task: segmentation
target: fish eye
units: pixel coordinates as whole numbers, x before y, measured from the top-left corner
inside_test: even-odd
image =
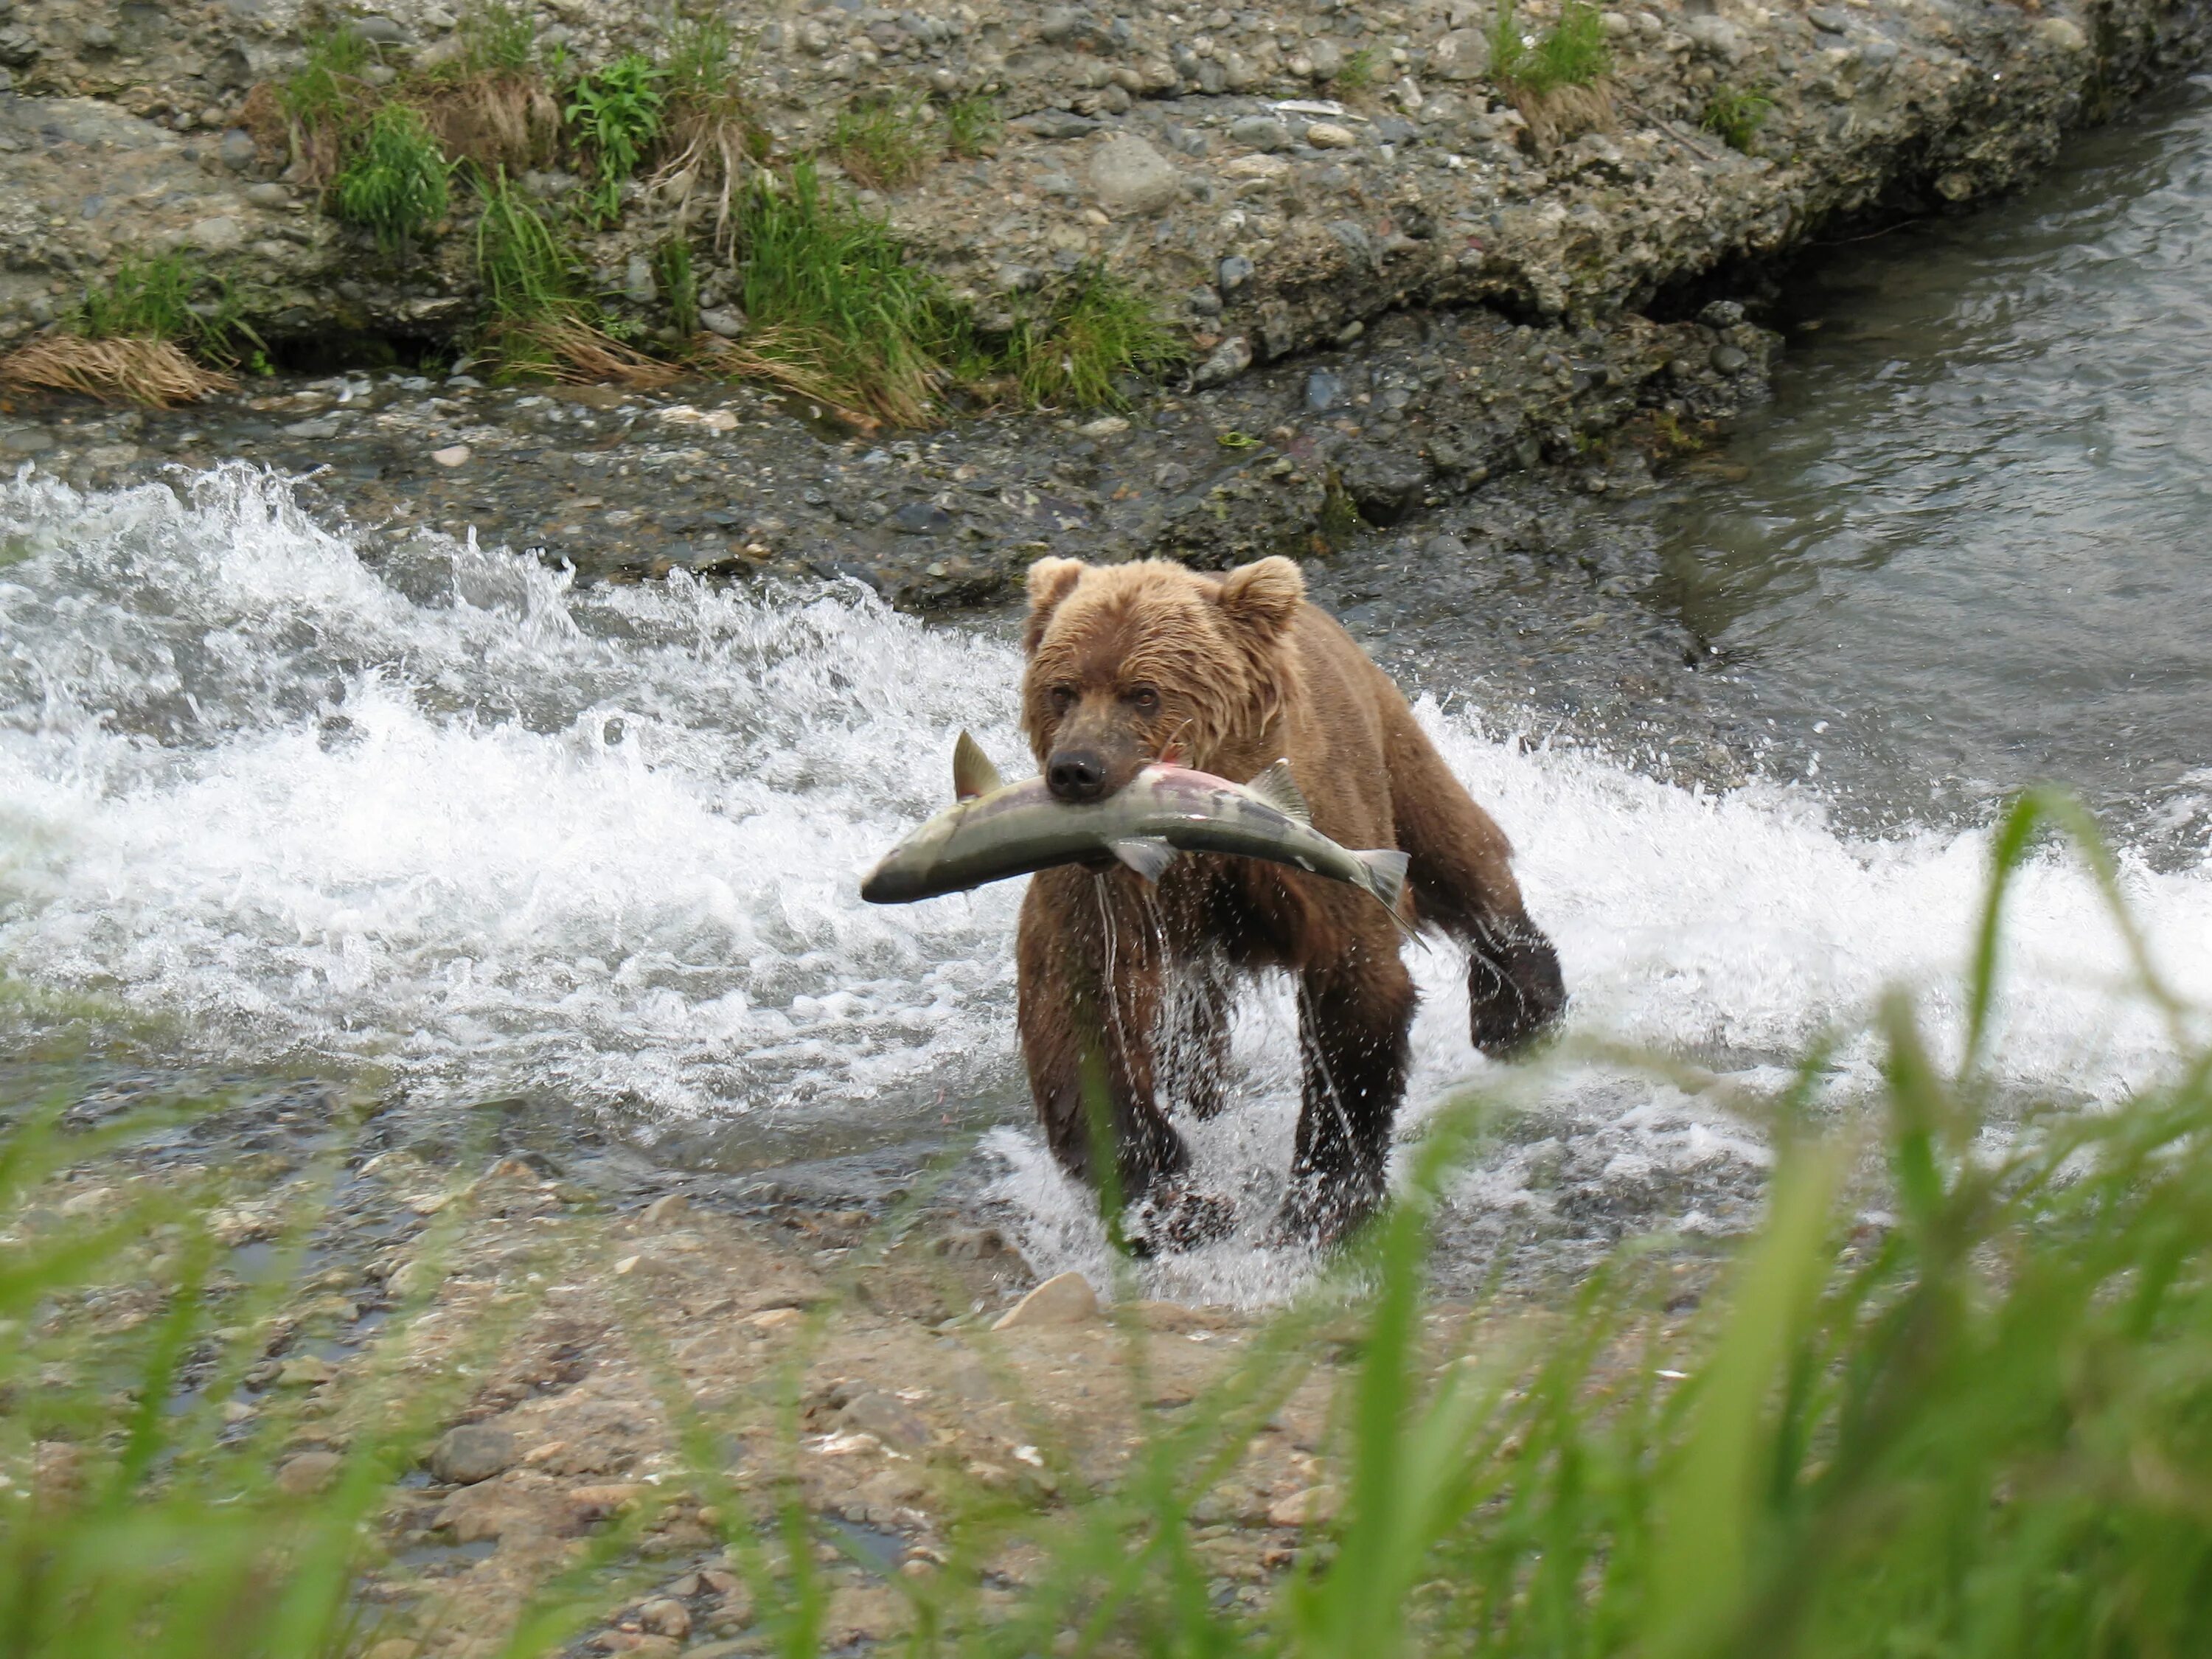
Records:
[[[1160,700],[1157,689],[1150,685],[1139,685],[1132,689],[1127,695],[1127,700],[1139,711],[1149,713],[1158,708]]]

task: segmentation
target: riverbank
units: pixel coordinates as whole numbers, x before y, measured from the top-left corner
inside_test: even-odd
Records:
[[[143,460],[237,454],[334,468],[327,488],[362,522],[468,522],[587,573],[853,574],[908,607],[987,601],[1044,551],[1230,562],[1269,551],[1322,553],[1547,462],[1589,488],[1622,456],[1690,447],[1764,388],[1776,342],[1731,300],[1688,297],[1869,217],[1949,209],[2011,187],[2050,160],[2063,134],[2197,58],[2205,22],[2197,8],[2123,3],[2079,16],[1994,4],[1639,9],[1601,15],[1607,72],[1545,103],[1492,63],[1495,17],[1470,6],[1369,15],[1328,9],[1097,19],[1070,8],[823,15],[754,27],[746,105],[773,157],[823,151],[836,110],[884,98],[987,98],[1002,127],[985,154],[939,156],[908,181],[860,191],[983,325],[1025,295],[1079,270],[1104,269],[1171,323],[1194,368],[1123,411],[984,415],[854,436],[817,403],[708,381],[650,396],[592,388],[498,392],[443,375],[255,386],[178,417],[94,414],[65,400],[15,396],[0,448],[100,484]],[[14,14],[0,183],[22,206],[0,234],[0,338],[23,340],[127,257],[184,249],[227,281],[278,364],[451,353],[480,311],[467,193],[398,270],[367,238],[322,213],[291,152],[237,125],[252,93],[298,72],[309,21],[289,4],[193,17],[134,14],[117,30],[58,0]],[[646,338],[667,331],[672,299],[648,257],[675,237],[697,245],[699,305],[728,307],[714,232],[665,191],[633,187],[614,228],[577,233],[607,315]],[[643,9],[542,15],[538,46],[590,63],[664,45]],[[459,51],[453,13],[401,6],[361,20],[386,75]],[[545,174],[551,205],[580,181]],[[1340,116],[1281,109],[1322,96]]]

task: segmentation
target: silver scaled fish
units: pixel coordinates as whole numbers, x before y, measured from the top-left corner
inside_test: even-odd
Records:
[[[1070,804],[1054,798],[1042,777],[1007,786],[970,736],[963,731],[953,754],[956,805],[936,816],[879,862],[861,883],[862,899],[877,903],[912,902],[1066,864],[1108,865],[1116,860],[1148,880],[1158,880],[1180,851],[1234,855],[1267,860],[1352,885],[1371,895],[1397,918],[1408,860],[1400,850],[1352,851],[1316,830],[1286,760],[1278,760],[1245,785],[1168,763],[1147,763],[1125,787],[1097,803]]]

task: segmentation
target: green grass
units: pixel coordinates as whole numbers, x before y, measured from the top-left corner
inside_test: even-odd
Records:
[[[678,336],[687,337],[699,331],[698,282],[690,242],[677,235],[664,240],[655,250],[654,264],[657,277],[667,303],[672,326]]]
[[[1125,377],[1150,380],[1180,362],[1188,353],[1142,294],[1104,268],[1093,264],[1051,289],[1030,315],[1022,319],[1003,350],[1024,404],[1037,406],[1091,408],[1124,405],[1128,400],[1121,383]]]
[[[631,52],[574,82],[564,114],[573,135],[590,158],[593,180],[588,199],[600,222],[611,223],[621,216],[622,189],[660,133],[665,96],[659,84],[666,72],[641,53]]]
[[[508,0],[480,0],[463,11],[458,27],[463,50],[456,67],[462,75],[520,75],[530,72],[534,64],[536,29],[530,10]]]
[[[1772,100],[1759,92],[1722,83],[1714,87],[1700,118],[1700,127],[1720,137],[1732,149],[1748,154],[1758,133],[1773,108]]]
[[[340,24],[307,37],[305,64],[287,80],[280,93],[280,101],[288,117],[307,127],[318,127],[347,120],[362,96],[365,86],[359,76],[374,60],[374,47],[352,27]]]
[[[203,361],[227,368],[238,362],[242,343],[260,347],[260,339],[242,320],[243,302],[230,284],[181,250],[149,258],[125,257],[107,281],[88,287],[68,323],[69,331],[89,339],[145,339],[173,343]]]
[[[945,105],[943,116],[946,149],[952,155],[968,160],[994,153],[1003,137],[1005,123],[996,99],[979,93],[951,100]]]
[[[1347,94],[1356,94],[1372,89],[1378,78],[1377,57],[1375,48],[1361,47],[1345,56],[1338,71],[1330,82],[1334,89]]]
[[[421,113],[407,105],[393,102],[377,109],[352,156],[333,183],[330,197],[333,211],[342,221],[370,228],[386,254],[399,253],[447,213],[449,204],[448,165]]]
[[[502,173],[478,183],[483,207],[476,228],[475,264],[479,285],[483,343],[510,373],[548,370],[554,360],[538,336],[544,325],[580,316],[588,308],[578,293],[575,261],[562,236],[515,185]]]
[[[1540,36],[1530,36],[1524,28],[1513,0],[1504,0],[1493,25],[1491,38],[1491,76],[1501,88],[1538,98],[1565,88],[1587,87],[1607,74],[1612,64],[1600,10],[1582,0],[1565,0],[1556,22]]]
[[[740,71],[735,33],[724,15],[712,12],[678,18],[671,30],[663,66],[666,76],[665,88],[669,99],[718,97]]]
[[[1325,1281],[1270,1322],[1196,1400],[1144,1412],[1131,1461],[1109,1486],[1087,1483],[1075,1449],[1040,1439],[1041,1481],[1012,1492],[969,1489],[942,1467],[946,1562],[932,1577],[890,1581],[915,1604],[914,1659],[1009,1659],[1048,1653],[1271,1659],[2160,1659],[2203,1652],[2212,1604],[2212,1056],[2191,1044],[2194,1018],[2156,983],[2119,899],[2116,869],[2068,801],[2027,796],[1996,827],[1990,893],[1956,993],[1964,1038],[1940,1060],[1902,994],[1874,1016],[1881,1079],[1838,1121],[1816,1115],[1832,1042],[1752,1112],[1778,1149],[1762,1229],[1719,1262],[1702,1304],[1686,1312],[1662,1240],[1633,1241],[1551,1314],[1445,1322],[1424,1292],[1438,1200],[1492,1127],[1493,1103],[1470,1096],[1431,1119],[1392,1206]],[[441,1371],[401,1367],[412,1309],[354,1365],[364,1376],[327,1489],[288,1494],[272,1476],[311,1413],[279,1385],[237,1429],[222,1409],[270,1348],[315,1334],[290,1297],[332,1169],[296,1170],[277,1188],[276,1270],[255,1287],[226,1273],[216,1213],[244,1178],[118,1183],[109,1206],[74,1212],[51,1201],[50,1182],[161,1125],[158,1114],[100,1132],[63,1127],[64,1092],[0,1114],[0,1630],[9,1659],[337,1659],[382,1636],[351,1590],[380,1559],[378,1515],[392,1480],[470,1391],[466,1363],[497,1350],[498,1329]],[[2033,1109],[1993,1136],[1990,1035],[2009,883],[2051,824],[2077,836],[2136,965],[2136,991],[2176,1033],[2172,1070],[2113,1110]],[[713,1501],[730,1554],[753,1586],[759,1651],[818,1659],[830,1528],[774,1473],[742,1490],[721,1473],[737,1413],[765,1412],[798,1457],[799,1361],[778,1401],[706,1408],[664,1369],[660,1399],[684,1454],[662,1483]],[[1322,1457],[1343,1505],[1248,1602],[1219,1600],[1201,1504],[1327,1352],[1345,1354]],[[617,1570],[636,1523],[590,1540],[580,1562],[523,1605],[504,1655],[550,1652],[631,1592]],[[983,1569],[1018,1544],[1030,1563],[1011,1593]],[[437,1219],[459,1237],[468,1206],[457,1200]]]
[[[894,189],[921,177],[942,155],[945,141],[923,106],[895,97],[871,95],[854,100],[842,109],[835,118],[824,150],[855,183],[872,189]]]
[[[811,162],[801,160],[783,177],[757,173],[742,193],[735,218],[741,307],[754,325],[746,349],[787,368],[794,386],[811,384],[834,404],[903,425],[924,421],[967,341],[966,319],[938,277],[909,259],[907,247],[883,221],[863,211],[821,179]]]

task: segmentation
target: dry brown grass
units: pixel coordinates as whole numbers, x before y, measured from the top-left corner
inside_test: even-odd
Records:
[[[855,407],[854,389],[845,384],[830,366],[822,342],[808,330],[796,328],[761,327],[751,331],[742,343],[702,335],[696,350],[702,366],[714,374],[766,382],[802,397],[857,431],[872,434],[887,420],[902,426],[921,425],[931,411],[928,407],[896,398],[873,412]]]
[[[488,173],[501,167],[513,173],[549,166],[557,154],[561,129],[560,105],[542,79],[535,75],[490,72],[410,90],[406,100],[420,110],[447,160],[471,161]]]
[[[1616,114],[1611,82],[1601,78],[1587,85],[1561,85],[1542,92],[1516,88],[1510,99],[1527,125],[1527,130],[1539,154],[1547,154],[1561,143],[1589,132],[1609,131],[1615,124]]]
[[[76,392],[107,402],[125,401],[155,407],[174,406],[237,385],[234,379],[198,364],[170,341],[127,337],[94,340],[58,332],[41,337],[0,359],[0,384]]]
[[[643,391],[663,387],[681,378],[683,371],[677,366],[638,351],[591,325],[571,316],[552,315],[526,322],[519,321],[496,325],[486,337],[495,355],[518,368],[572,384],[612,383]]]
[[[749,172],[766,152],[765,132],[747,117],[726,107],[681,106],[673,109],[659,147],[665,158],[649,179],[648,185],[674,204],[680,222],[689,224],[700,207],[711,207],[717,246],[726,252],[731,243],[735,198]]]

